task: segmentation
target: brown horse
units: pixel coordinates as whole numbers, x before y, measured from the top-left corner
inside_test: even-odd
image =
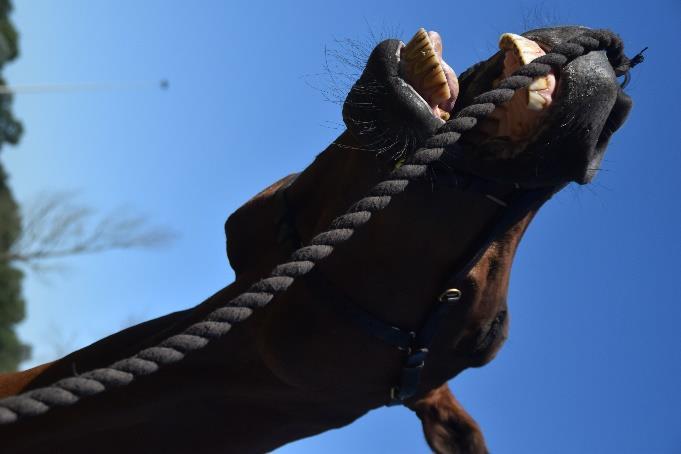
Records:
[[[76,403],[0,426],[2,452],[265,452],[295,440],[348,424],[372,409],[398,400],[421,417],[427,442],[438,453],[486,453],[483,437],[476,423],[457,402],[445,382],[465,369],[490,362],[507,336],[508,324],[506,298],[513,253],[542,200],[523,211],[498,233],[494,228],[506,206],[517,194],[545,187],[550,195],[570,181],[586,183],[593,177],[611,134],[622,124],[632,104],[617,83],[616,75],[628,69],[629,61],[600,51],[578,56],[560,70],[535,79],[529,90],[521,90],[457,143],[422,183],[414,183],[323,260],[284,293],[202,349],[129,384],[81,399]],[[525,62],[583,33],[583,28],[567,27],[526,32],[527,39],[506,35],[499,53],[463,74],[459,80],[441,59],[439,36],[421,33],[406,47],[395,39],[381,43],[372,53],[363,76],[352,89],[343,110],[348,129],[299,175],[287,177],[264,190],[229,217],[226,225],[229,259],[236,273],[236,281],[197,306],[126,329],[56,361],[22,372],[0,376],[0,397],[15,396],[118,361],[184,330],[244,291],[289,256],[301,244],[306,244],[396,167],[441,126],[444,118],[461,110]],[[390,344],[367,327],[367,321],[393,327],[402,333],[419,332],[434,311],[446,304],[449,311],[438,312],[437,329],[415,385],[400,381],[409,352]],[[472,190],[472,181],[490,181],[494,191]],[[5,415],[20,412],[15,401],[5,399]],[[495,232],[490,242],[480,242],[482,232]]]

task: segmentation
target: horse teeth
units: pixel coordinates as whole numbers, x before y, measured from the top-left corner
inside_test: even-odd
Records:
[[[499,47],[501,50],[514,52],[522,64],[525,65],[531,62],[535,59],[545,54],[539,45],[533,41],[516,34],[509,33],[505,33],[500,36]],[[552,75],[535,78],[527,90],[527,106],[529,110],[540,111],[547,107],[548,104],[547,99],[537,92],[549,89],[551,85],[549,79]]]
[[[546,99],[540,94],[535,91],[529,91],[528,96],[528,101],[527,105],[528,109],[536,111],[540,111],[544,109],[547,103]]]
[[[425,76],[424,81],[424,88],[433,88],[439,86],[447,86],[447,81],[443,71],[435,70]]]
[[[536,78],[528,88],[531,91],[536,91],[543,90],[549,88],[549,83],[547,77],[539,77],[541,78]]]
[[[402,59],[404,64],[405,78],[422,96],[426,92],[433,92],[428,101],[430,105],[436,105],[450,98],[451,94],[444,70],[441,64],[438,53],[434,45],[425,29],[420,28],[409,42],[402,49]]]
[[[426,75],[432,72],[437,72],[439,68],[439,63],[435,55],[428,55],[426,58],[414,65],[414,67],[418,75]]]
[[[520,35],[509,33],[505,33],[500,37],[499,46],[502,50],[514,50],[520,57],[523,64],[529,63],[538,57],[544,55],[544,51],[535,42]]]
[[[418,58],[419,53],[433,47],[430,44],[427,33],[424,28],[420,28],[413,37],[406,45],[403,50],[404,54],[402,55],[406,58],[411,60]]]
[[[436,106],[444,101],[446,101],[448,98],[444,93],[443,91],[438,91],[440,92],[435,93],[430,96],[430,101],[429,105],[433,105]]]

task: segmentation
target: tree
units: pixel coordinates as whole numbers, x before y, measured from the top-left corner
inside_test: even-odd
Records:
[[[18,55],[18,34],[9,18],[9,14],[12,10],[12,6],[10,0],[0,0],[0,72],[5,64],[15,59]],[[14,118],[11,110],[13,99],[12,93],[4,93],[0,95],[0,149],[4,143],[17,144],[22,134],[23,130],[21,122]],[[0,76],[0,85],[5,86],[5,80]]]
[[[0,259],[0,371],[15,370],[20,362],[28,358],[30,354],[30,348],[19,340],[13,327],[25,317],[25,303],[22,296],[21,288],[23,273],[18,269],[12,266],[10,261]],[[18,208],[6,183],[6,174],[0,166],[0,255],[5,254],[9,251],[20,234],[21,225],[18,213]]]
[[[19,340],[14,330],[15,325],[25,317],[25,303],[22,296],[21,288],[23,273],[18,269],[12,266],[11,261],[0,259],[0,371],[15,370],[21,362],[30,355],[30,348]],[[6,255],[20,235],[21,223],[17,204],[7,184],[7,175],[0,164],[0,257]],[[0,72],[6,63],[15,59],[18,54],[17,33],[9,18],[12,7],[8,0],[0,0]],[[0,94],[0,153],[5,143],[15,144],[19,141],[23,129],[21,123],[14,118],[11,110],[13,98],[11,94]],[[0,75],[0,85],[5,83]]]
[[[7,183],[7,176],[0,162],[0,372],[16,370],[21,362],[30,357],[30,347],[20,341],[15,332],[15,326],[25,318],[25,302],[22,295],[23,272],[16,266],[20,264],[32,270],[44,270],[57,259],[81,254],[101,252],[112,249],[157,246],[165,243],[173,237],[165,230],[149,227],[144,218],[122,211],[112,213],[108,216],[98,217],[94,211],[78,203],[74,194],[56,193],[42,195],[35,203],[28,205],[28,209],[20,210]],[[4,65],[18,57],[18,34],[9,18],[12,7],[10,0],[0,0],[0,86],[6,86],[1,74]],[[13,95],[11,90],[0,91],[0,154],[5,144],[17,144],[21,137],[24,127],[12,114]]]
[[[144,217],[135,215],[122,209],[101,217],[90,208],[78,202],[76,194],[64,192],[41,194],[33,203],[25,204],[21,212],[22,224],[19,234],[15,236],[9,249],[0,252],[0,261],[25,265],[36,271],[45,270],[48,263],[54,264],[54,260],[77,255],[97,253],[109,250],[160,246],[170,241],[174,235],[167,230],[150,226]]]

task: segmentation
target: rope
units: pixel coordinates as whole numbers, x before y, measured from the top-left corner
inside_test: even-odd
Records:
[[[27,417],[43,414],[54,407],[74,405],[82,398],[102,393],[111,388],[126,386],[137,377],[153,374],[161,367],[179,362],[189,353],[205,347],[210,341],[225,336],[233,325],[250,317],[255,309],[265,307],[276,295],[285,293],[295,280],[309,273],[317,263],[332,254],[335,247],[349,239],[357,229],[369,222],[371,216],[387,207],[393,198],[404,192],[410,183],[424,177],[430,166],[441,158],[447,147],[456,143],[463,133],[472,129],[479,120],[489,115],[497,106],[510,100],[516,90],[529,86],[535,78],[547,75],[553,67],[560,68],[576,58],[592,51],[605,50],[612,65],[618,75],[626,74],[632,62],[624,56],[622,41],[618,36],[608,30],[589,30],[567,42],[555,46],[551,52],[518,69],[514,74],[501,82],[497,88],[482,94],[444,125],[400,167],[391,172],[386,178],[371,189],[368,195],[352,205],[348,211],[332,221],[330,229],[315,236],[308,245],[295,251],[288,262],[276,266],[269,276],[255,283],[246,291],[212,312],[202,321],[190,326],[182,332],[166,339],[156,346],[142,350],[136,354],[105,367],[60,380],[51,385],[0,400],[0,424],[12,423]]]

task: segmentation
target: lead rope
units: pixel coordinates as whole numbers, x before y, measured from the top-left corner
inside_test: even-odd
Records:
[[[264,307],[278,294],[285,293],[295,280],[309,273],[317,263],[330,255],[336,246],[348,240],[356,230],[369,221],[372,215],[388,206],[392,198],[404,192],[411,181],[415,181],[425,176],[429,166],[441,158],[447,146],[455,144],[463,133],[473,128],[479,120],[487,116],[499,105],[510,100],[516,90],[529,86],[534,78],[546,76],[553,67],[560,68],[576,58],[592,51],[605,50],[617,76],[625,75],[638,62],[629,60],[623,53],[623,44],[618,36],[607,30],[589,30],[572,39],[553,48],[551,52],[518,69],[514,74],[501,82],[497,88],[477,96],[471,105],[458,112],[455,118],[446,123],[400,167],[371,189],[366,197],[353,204],[347,212],[332,221],[330,229],[315,236],[308,245],[295,251],[288,262],[276,266],[269,276],[255,283],[246,291],[212,312],[202,321],[192,325],[179,334],[169,337],[156,346],[141,350],[136,354],[105,367],[60,380],[49,386],[35,389],[18,395],[0,399],[0,424],[9,424],[24,418],[45,413],[53,407],[73,405],[82,398],[102,393],[108,389],[128,385],[137,377],[150,375],[163,366],[179,362],[189,353],[205,347],[210,341],[224,336],[234,324],[245,320],[258,308]]]

